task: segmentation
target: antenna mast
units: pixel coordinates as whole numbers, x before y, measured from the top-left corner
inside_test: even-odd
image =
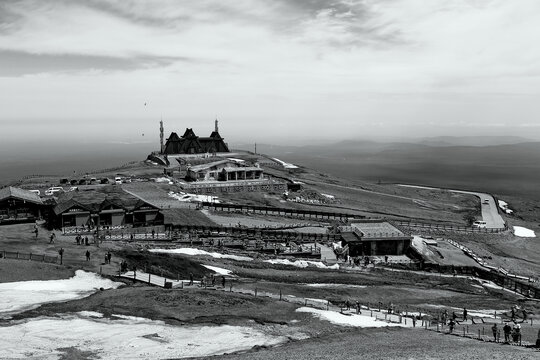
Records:
[[[160,124],[160,153],[162,154],[164,150],[164,132],[163,121],[161,117]]]

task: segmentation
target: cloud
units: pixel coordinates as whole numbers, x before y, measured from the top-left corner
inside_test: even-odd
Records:
[[[434,1],[416,0],[237,0],[233,1],[117,0],[32,0],[6,1],[0,3],[0,92],[10,95],[0,98],[1,118],[25,116],[75,117],[82,108],[87,116],[114,118],[143,117],[126,99],[150,98],[159,110],[177,117],[199,119],[221,114],[235,120],[236,129],[264,133],[279,125],[300,129],[309,122],[316,130],[331,121],[337,129],[368,129],[371,123],[387,124],[388,130],[397,131],[395,125],[440,121],[456,118],[478,122],[481,116],[488,123],[512,123],[516,107],[524,109],[523,124],[539,116],[533,99],[540,93],[540,50],[534,46],[540,27],[535,15],[540,11],[539,1],[469,0]],[[30,109],[23,103],[27,94],[32,94],[34,107]],[[49,106],[60,100],[63,106]]]
[[[154,56],[150,57],[143,56],[124,58],[105,56],[78,55],[70,54],[34,54],[18,51],[12,51],[0,50],[0,77],[11,77],[32,74],[61,72],[66,73],[81,71],[131,71],[137,69],[147,69],[159,67],[165,67],[178,62],[192,62],[196,61],[195,59],[176,57],[158,57]]]

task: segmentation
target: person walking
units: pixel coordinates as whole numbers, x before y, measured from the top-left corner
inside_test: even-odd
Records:
[[[492,329],[493,337],[494,337],[494,341],[498,342],[497,341],[497,337],[498,331],[497,323],[494,323],[494,324],[491,329]]]
[[[87,250],[85,256],[86,254],[86,261],[90,261],[90,257],[91,255],[89,251],[90,250]]]
[[[517,343],[520,339],[521,335],[521,327],[519,323],[515,322],[514,323],[512,331],[512,335],[513,341]]]
[[[450,334],[453,333],[454,328],[455,324],[454,320],[452,320],[454,319],[450,320],[449,325],[449,332]]]
[[[35,234],[35,238],[37,239],[39,231],[38,232],[38,228],[37,225],[34,225],[34,229],[33,231]]]
[[[63,263],[63,257],[64,249],[62,248],[60,248],[58,252],[60,257],[60,265],[64,264]]]
[[[107,260],[108,264],[111,264],[112,255],[109,250],[107,253]]]
[[[467,309],[465,307],[463,310],[463,320],[466,321],[467,321],[468,315]]]
[[[225,276],[222,276],[222,287],[225,288],[226,281]]]
[[[50,242],[48,243],[53,244],[55,243],[55,240],[56,236],[54,232],[52,232],[50,236]]]
[[[505,323],[505,327],[504,325],[503,330],[505,339],[505,343],[508,343],[510,339],[510,334],[512,330],[512,329],[508,323]]]

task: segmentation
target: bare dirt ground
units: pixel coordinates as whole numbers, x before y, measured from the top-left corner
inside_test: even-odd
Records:
[[[497,360],[514,359],[525,360],[540,359],[540,354],[527,349],[517,348],[512,346],[487,343],[451,336],[442,335],[435,332],[405,329],[360,329],[340,334],[323,336],[299,342],[292,342],[280,347],[269,349],[260,349],[248,353],[222,356],[217,358],[234,360],[249,359],[257,360],[261,359],[295,359],[299,360],[324,359],[407,359],[448,359],[452,360],[473,359],[493,359]]]

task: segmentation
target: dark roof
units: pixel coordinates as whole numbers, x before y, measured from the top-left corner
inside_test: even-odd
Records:
[[[341,235],[342,240],[346,242],[347,243],[353,242],[357,242],[361,241],[361,239],[351,232],[342,232]]]
[[[27,190],[22,189],[13,187],[7,187],[0,189],[0,200],[4,200],[10,198],[14,198],[30,202],[41,205],[44,204],[40,197],[36,194]]]
[[[227,145],[223,140],[224,140],[217,131],[213,131],[209,137],[198,137],[194,132],[192,128],[187,128],[181,138],[176,134],[178,133],[172,132],[166,142],[164,150],[164,154],[179,154],[200,153],[230,152]]]
[[[381,222],[368,222],[354,223],[350,225],[355,229],[356,229],[362,233],[362,239],[365,240],[388,239],[391,238],[405,238],[410,237],[405,234],[395,227],[387,222],[383,221]]]
[[[131,194],[124,191],[120,188],[115,186],[110,186],[99,189],[88,191],[74,191],[61,194],[58,198],[58,203],[54,209],[54,212],[58,215],[73,207],[77,206],[92,212],[98,212],[104,209],[111,208],[120,208],[128,211],[132,211],[144,206],[149,206],[156,207]]]

